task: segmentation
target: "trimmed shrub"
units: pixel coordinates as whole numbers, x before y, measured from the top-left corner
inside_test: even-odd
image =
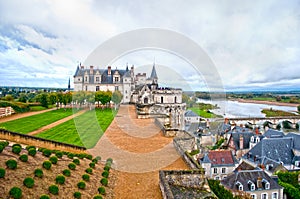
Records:
[[[106,161],[108,164],[108,162],[113,163],[113,159],[112,158],[108,158]]]
[[[34,146],[28,145],[27,147],[26,145],[26,150],[29,151],[29,149],[33,149],[36,150],[36,147]]]
[[[82,153],[80,154],[79,154],[76,156],[80,159],[82,159],[86,157],[86,154]]]
[[[22,196],[22,190],[18,187],[12,187],[9,192],[9,194],[12,198],[16,199],[20,199]]]
[[[86,156],[87,159],[92,160],[93,158],[93,156],[89,154]]]
[[[104,169],[106,171],[110,171],[110,167],[109,166],[105,166]]]
[[[45,151],[45,148],[41,148],[43,147],[39,148],[38,149],[39,152],[43,152],[44,149]]]
[[[4,168],[0,168],[0,178],[4,178],[6,173],[6,170]]]
[[[90,164],[89,162],[89,166],[92,168],[95,168],[95,164],[96,163],[92,162]]]
[[[75,197],[73,198],[80,199],[81,197],[81,193],[77,191],[78,192],[74,192],[73,196]]]
[[[18,154],[21,152],[21,147],[17,145],[13,147],[12,150],[13,153]]]
[[[92,158],[92,162],[96,164],[98,163],[98,159],[94,158],[93,160]]]
[[[12,145],[12,147],[16,147],[17,146],[21,148],[23,147],[19,144],[17,143],[16,143]]]
[[[40,199],[50,199],[50,196],[46,194],[44,194],[40,196]]]
[[[32,188],[34,185],[34,179],[29,177],[28,177],[24,179],[23,184],[28,188]]]
[[[43,177],[43,173],[42,169],[35,169],[34,174],[36,177],[42,178]]]
[[[83,173],[82,178],[84,181],[89,181],[90,180],[90,176],[88,174],[84,174]]]
[[[4,151],[5,146],[1,145],[0,146],[0,153],[2,153],[3,149]]]
[[[51,156],[49,159],[52,164],[57,164],[58,160],[59,159],[55,156]]]
[[[76,165],[73,163],[69,163],[68,168],[72,170],[75,170],[76,169]]]
[[[108,178],[109,174],[109,172],[105,170],[102,172],[102,176],[106,178]]]
[[[68,177],[71,176],[71,171],[69,169],[65,169],[64,171],[63,169],[63,175]]]
[[[37,152],[36,149],[32,148],[28,149],[28,154],[33,157],[35,156]]]
[[[28,160],[28,155],[24,154],[23,154],[18,158],[23,162],[27,162]]]
[[[6,161],[6,166],[10,169],[16,169],[17,167],[17,161],[13,159],[10,159]]]
[[[48,149],[44,149],[42,152],[44,156],[49,157],[51,156],[52,152],[52,151]]]
[[[93,170],[91,168],[87,168],[85,171],[86,173],[91,174],[93,173]]]
[[[77,183],[77,187],[80,189],[85,189],[86,185],[87,184],[83,181],[81,181]]]
[[[108,184],[108,179],[106,178],[102,178],[100,181],[101,184],[105,186],[109,185]]]
[[[68,153],[67,156],[68,158],[73,159],[74,158],[74,154],[72,153]]]
[[[43,162],[43,168],[47,169],[47,170],[51,169],[52,163],[49,161],[47,160]]]
[[[56,151],[55,154],[58,158],[62,158],[63,154],[61,151]]]
[[[105,187],[99,187],[98,190],[99,194],[105,195],[106,193]]]
[[[65,179],[64,175],[57,175],[57,176],[55,180],[57,184],[64,184],[65,183]]]
[[[0,141],[0,145],[4,146],[5,147],[9,145],[9,142],[7,141]]]
[[[53,184],[54,185],[50,185],[48,189],[50,193],[54,195],[58,195],[59,190],[58,186]]]
[[[81,164],[80,163],[80,160],[78,159],[74,159],[73,162],[74,163],[77,165]]]
[[[112,162],[111,164],[111,162],[106,162],[105,166],[110,167],[111,167]]]
[[[93,196],[93,199],[103,199],[103,197],[101,195],[97,194]]]

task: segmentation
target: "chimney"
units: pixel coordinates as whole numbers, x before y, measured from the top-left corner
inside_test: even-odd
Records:
[[[83,71],[84,67],[83,64],[82,66],[81,64],[80,67]]]
[[[108,66],[108,75],[111,75],[111,66]]]
[[[90,75],[93,75],[93,66],[90,66]]]
[[[257,179],[257,187],[258,189],[262,189],[262,179],[263,178],[259,177]]]
[[[239,143],[240,149],[243,149],[244,148],[243,143],[244,145],[244,139],[241,133],[239,139]]]
[[[256,135],[260,134],[259,133],[259,129],[257,127],[255,130]]]
[[[226,117],[224,123],[227,124],[229,123],[229,119],[227,118]]]
[[[131,68],[131,75],[134,75],[134,65],[132,65]]]

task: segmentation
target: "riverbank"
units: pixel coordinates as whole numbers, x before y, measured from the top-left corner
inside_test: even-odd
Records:
[[[241,103],[246,103],[261,104],[272,105],[281,106],[285,106],[296,107],[300,105],[300,104],[289,103],[283,102],[267,101],[256,100],[242,99],[228,99],[232,101],[237,101]]]

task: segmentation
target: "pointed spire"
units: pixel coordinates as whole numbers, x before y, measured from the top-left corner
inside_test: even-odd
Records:
[[[126,68],[126,73],[129,69],[128,68],[128,63],[127,61]]]
[[[151,74],[150,78],[153,79],[158,79],[155,67],[155,62],[154,62]]]
[[[71,87],[70,82],[70,78],[69,76],[68,87],[68,91],[70,91]]]

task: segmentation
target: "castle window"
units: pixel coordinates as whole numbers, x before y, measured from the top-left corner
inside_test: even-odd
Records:
[[[267,199],[268,198],[267,193],[263,193],[262,195],[261,193],[261,199]]]
[[[96,82],[99,82],[99,77],[96,77]]]
[[[251,142],[254,143],[254,136],[251,136]]]
[[[161,96],[161,103],[164,103],[163,98],[163,96]]]
[[[118,91],[119,89],[119,87],[117,86],[115,86],[115,91]]]
[[[96,86],[96,91],[99,91],[99,86]]]
[[[177,97],[175,95],[174,103],[177,103]]]
[[[272,193],[272,199],[278,199],[278,194],[279,193],[276,192]]]
[[[78,77],[78,81],[81,81],[80,77],[79,79]]]
[[[85,77],[85,82],[87,82],[87,77]]]
[[[85,90],[87,91],[88,90],[88,86],[85,86]]]
[[[119,77],[115,77],[115,82],[118,82],[119,81]]]
[[[213,171],[214,174],[217,174],[217,168],[214,168]]]
[[[243,185],[238,181],[236,184],[237,187],[239,191],[243,191]]]
[[[222,168],[221,172],[223,173],[221,174],[225,174],[226,172],[226,168]]]

